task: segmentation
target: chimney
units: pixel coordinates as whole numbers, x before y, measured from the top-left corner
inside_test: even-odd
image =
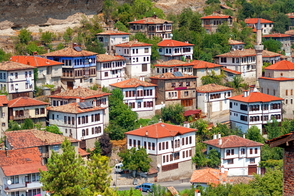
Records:
[[[217,137],[215,133],[214,132],[213,139],[217,139]]]
[[[5,147],[5,152],[7,158],[8,156],[8,149],[9,148]]]
[[[248,95],[248,90],[244,90],[243,93],[243,97],[247,97]]]
[[[245,134],[243,134],[243,138],[245,139]]]
[[[221,137],[221,135],[218,131],[218,139],[222,138]]]
[[[148,130],[146,130],[146,134],[145,134],[147,138],[148,136]]]
[[[142,128],[142,125],[140,123],[140,128]]]
[[[96,100],[93,100],[93,107],[97,106],[96,105]]]
[[[196,188],[194,196],[201,196],[201,194],[199,190],[197,189]]]
[[[162,123],[161,117],[158,122],[158,123]]]
[[[34,57],[36,55],[38,55],[37,51],[34,51],[33,53]]]
[[[221,172],[223,175],[224,171],[224,166],[222,164],[221,168]]]
[[[79,103],[80,102],[80,98],[76,98],[76,103]]]

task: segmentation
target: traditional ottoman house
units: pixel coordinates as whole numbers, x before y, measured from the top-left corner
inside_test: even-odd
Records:
[[[0,95],[0,126],[1,124],[0,136],[2,139],[2,133],[4,133],[8,128],[8,100],[6,96],[4,95]]]
[[[180,60],[191,60],[193,55],[193,47],[194,45],[187,42],[182,42],[174,40],[168,39],[170,40],[164,40],[162,41],[157,44],[159,48],[158,50],[160,57],[161,60],[165,61],[173,59]]]
[[[155,74],[161,74],[169,72],[171,73],[179,71],[180,72],[184,74],[191,75],[193,75],[193,68],[194,64],[189,62],[186,62],[178,60],[167,60],[169,61],[159,62],[159,63],[154,65],[155,68],[154,71]]]
[[[126,59],[126,74],[127,74],[129,78],[137,77],[138,78],[144,78],[149,76],[151,72],[150,68],[151,56],[151,44],[143,43],[136,40],[135,41],[131,41],[124,43],[115,45],[116,47],[116,53]]]
[[[44,127],[46,124],[47,110],[46,108],[49,104],[45,102],[37,100],[32,98],[26,97],[19,97],[8,102],[8,110],[9,120],[13,120],[19,123],[23,123],[25,119],[31,119],[35,123],[41,123]]]
[[[151,77],[150,78],[152,83],[157,85],[157,95],[156,104],[158,105],[162,103],[164,103],[168,105],[179,104],[183,105],[186,111],[187,110],[192,110],[196,109],[196,76],[189,75],[185,74],[182,74],[181,72],[169,72]]]
[[[194,167],[192,162],[192,158],[195,153],[195,129],[188,128],[164,123],[159,123],[147,126],[131,131],[125,133],[127,138],[127,149],[136,148],[142,147],[145,148],[147,153],[152,160],[151,167],[158,170],[157,177],[155,180],[160,181],[176,180],[177,179],[190,177]]]
[[[231,97],[232,95],[233,88],[228,87],[215,84],[208,84],[206,85],[200,86],[196,88],[197,109],[198,108],[202,109],[203,114],[208,115],[209,119],[215,116],[227,114],[229,113],[229,101],[227,98]]]
[[[218,25],[220,25],[226,22],[229,25],[227,26],[232,26],[233,22],[233,20],[232,16],[219,14],[217,13],[213,13],[212,15],[208,15],[208,16],[201,17],[202,25],[206,30],[207,33],[216,33],[216,31],[218,27]]]
[[[294,63],[287,61],[283,60],[276,63],[265,68],[265,76],[259,78],[260,90],[260,92],[270,95],[272,95],[284,99],[284,103],[282,107],[283,111],[283,118],[294,119],[294,107],[293,103],[294,97],[293,93],[294,89]]]
[[[130,33],[134,34],[138,33],[142,33],[146,35],[149,39],[152,39],[154,36],[162,38],[163,40],[166,39],[171,39],[172,37],[172,26],[173,22],[171,21],[166,20],[158,18],[155,14],[154,16],[141,19],[142,20],[135,20],[131,22],[129,22],[129,27]]]
[[[212,140],[208,140],[203,142],[203,143],[207,144],[207,152],[213,149],[217,150],[220,154],[221,158],[221,166],[222,170],[227,171],[229,176],[242,176],[247,175],[260,174],[259,163],[261,159],[261,147],[263,144],[250,140],[234,135],[227,136],[222,138],[219,133],[217,138],[215,134]]]
[[[124,81],[112,84],[110,85],[114,88],[119,88],[122,92],[124,97],[123,100],[125,104],[131,107],[132,111],[136,112],[137,113],[139,118],[150,118],[154,116],[155,114],[155,106],[156,90],[155,90],[157,85],[143,81],[133,78]]]
[[[228,42],[230,43],[228,44],[232,47],[229,49],[234,50],[243,50],[245,45],[245,43],[240,41],[234,40],[233,40],[230,38]]]
[[[270,34],[273,27],[273,21],[268,20],[260,18],[261,28],[262,26],[262,32],[264,35],[269,34]],[[259,18],[248,18],[243,21],[246,23],[247,27],[248,26],[254,29],[253,30],[255,33],[256,31],[258,20]]]
[[[3,92],[7,92],[8,94],[8,98],[9,100],[14,99],[18,97],[33,97],[34,87],[34,69],[32,66],[16,62],[8,61],[0,63],[0,88]]]
[[[123,81],[125,76],[126,60],[126,59],[121,56],[117,55],[116,56],[112,55],[103,54],[99,54],[98,56],[97,54],[97,65],[96,69],[97,71],[97,77],[96,81],[99,85],[103,87],[103,86],[107,87],[111,84]]]
[[[36,146],[32,148],[28,148],[12,150],[0,150],[0,176],[1,196],[19,196],[23,195],[30,196],[41,195],[45,195],[45,191],[42,190],[42,185],[40,181],[40,170],[45,171],[47,170],[46,166],[42,164],[41,154]]]
[[[263,134],[265,133],[264,126],[270,121],[274,118],[279,122],[283,121],[282,120],[282,98],[277,97],[258,92],[256,89],[252,92],[246,91],[241,95],[239,95],[228,98],[230,101],[230,116],[231,126],[234,128],[239,128],[244,133],[252,126],[257,126]]]
[[[127,42],[129,42],[129,37],[130,33],[122,32],[124,31],[119,31],[116,29],[114,30],[109,30],[96,34],[98,41],[103,44],[103,46],[106,50],[108,54],[115,54],[115,45]]]
[[[62,70],[62,75],[61,79],[62,85],[65,90],[68,88],[71,89],[75,88],[79,86],[84,87],[88,87],[92,86],[95,82],[96,78],[96,57],[97,53],[92,52],[83,50],[75,44],[72,46],[56,51],[41,55],[44,56],[51,60],[57,61],[63,63]]]
[[[281,42],[282,46],[281,44],[281,51],[285,52],[286,57],[291,55],[291,35],[286,34],[274,33],[272,34],[265,35],[262,37],[266,40],[270,40],[271,39]]]
[[[63,63],[55,61],[40,57],[35,55],[36,56],[13,56],[9,59],[12,61],[32,66],[33,67],[38,69],[38,76],[36,82],[37,87],[41,87],[46,84],[55,85],[53,86],[57,87],[61,86],[62,68]]]
[[[207,168],[202,168],[204,169],[199,169],[194,171],[191,177],[190,182],[194,187],[201,186],[205,188],[211,185],[216,185],[223,184],[225,183],[227,179],[227,175],[228,171],[220,171],[219,169]]]

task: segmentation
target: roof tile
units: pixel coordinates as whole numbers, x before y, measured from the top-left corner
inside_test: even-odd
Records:
[[[97,35],[130,35],[130,33],[122,32],[124,31],[112,30],[108,30],[100,33],[95,34]]]
[[[66,90],[66,91],[54,95],[48,96],[52,98],[70,99],[74,99],[79,98],[83,100],[85,100],[87,99],[101,97],[110,95],[110,93],[106,93],[101,91],[102,90],[92,90],[88,88],[84,88],[78,87],[78,88]]]
[[[244,97],[244,95],[243,94],[228,98],[228,99],[238,101],[248,103],[259,102],[263,102],[280,101],[284,99],[270,95],[259,92],[250,92],[248,96]]]
[[[33,67],[29,65],[27,65],[20,63],[11,61],[8,61],[0,63],[0,70],[7,71],[20,70],[29,69],[33,70]]]
[[[196,88],[196,91],[202,93],[211,92],[215,92],[224,91],[233,90],[233,88],[228,87],[216,84],[209,84],[201,86],[200,86]]]
[[[170,72],[166,72],[168,73],[165,73],[158,75],[150,77],[152,79],[178,79],[193,78],[197,78],[197,76],[194,76],[186,74],[181,74],[184,76],[176,76],[172,73]]]
[[[201,17],[201,19],[222,19],[233,18],[231,16],[227,15],[220,14],[214,13],[212,15],[208,15],[208,16]]]
[[[245,23],[248,24],[257,24],[258,22],[258,18],[247,18],[249,19],[245,19]],[[273,23],[273,21],[268,20],[260,18],[260,22],[261,24],[268,23]]]
[[[192,183],[203,183],[210,184],[212,183],[218,185],[216,184],[220,184],[220,180],[225,180],[226,180],[228,171],[226,171],[223,173],[218,169],[209,168],[205,168],[203,169],[195,170],[192,175],[190,181]],[[220,178],[221,176],[221,179]]]
[[[194,46],[194,44],[190,44],[187,42],[182,42],[174,40],[164,40],[160,42],[157,44],[159,47],[178,47],[185,46],[183,47],[188,46]]]
[[[70,113],[75,114],[88,112],[101,110],[105,109],[104,107],[96,106],[95,106],[91,108],[84,108],[86,109],[80,108],[79,103],[74,102],[76,103],[71,103],[59,106],[51,107],[47,107],[47,110],[52,111],[67,113]]]
[[[8,104],[8,100],[6,96],[4,95],[0,95],[0,106],[3,106],[4,104]]]
[[[17,62],[28,65],[35,67],[51,66],[58,65],[63,65],[63,63],[55,61],[40,57],[34,56],[13,56],[9,59],[12,61]]]
[[[115,45],[117,47],[138,47],[151,46],[151,44],[143,43],[144,42],[139,42],[136,40],[132,40],[134,41],[131,41]]]
[[[279,77],[277,78],[261,77],[258,79],[263,79],[275,81],[294,81],[294,78]]]
[[[263,37],[291,37],[291,35],[285,34],[275,33],[273,34],[263,35]]]
[[[194,64],[194,67],[192,68],[197,69],[211,68],[215,68],[223,66],[221,65],[212,63],[200,60],[192,60],[194,61],[190,62]]]
[[[35,98],[24,97],[20,97],[9,101],[8,103],[8,107],[11,108],[22,107],[33,106],[48,105],[48,103],[34,99]]]
[[[265,70],[287,70],[291,71],[289,70],[294,70],[294,63],[289,61],[283,60],[281,61],[280,61],[265,68]]]
[[[41,56],[52,56],[69,57],[81,57],[85,56],[84,57],[88,56],[97,55],[97,53],[92,52],[84,50],[78,51],[77,52],[74,48],[70,47],[67,47],[69,48],[66,48],[59,50],[44,54]]]
[[[218,148],[224,149],[225,148],[243,147],[248,147],[263,146],[263,144],[258,142],[257,142],[247,139],[241,137],[236,135],[228,135],[230,136],[222,137],[221,136],[222,143],[223,144],[219,145],[219,139],[216,139],[204,141],[202,142],[208,145],[214,146]]]
[[[128,23],[130,24],[159,24],[168,23],[172,23],[174,22],[170,21],[158,18],[159,17],[146,17],[148,18],[144,18],[140,20],[136,20],[131,22]]]
[[[230,52],[218,55],[216,56],[219,57],[243,57],[252,56],[256,56],[256,52],[255,49],[243,49],[245,50],[240,50],[230,51]],[[267,57],[271,57],[280,56],[282,55],[274,52],[273,52],[265,50],[264,51],[263,49],[262,56],[266,58]]]
[[[241,72],[240,72],[226,68],[220,68],[226,72],[232,73],[237,75],[241,75]]]
[[[172,67],[187,66],[193,66],[194,64],[195,63],[180,61],[181,60],[171,59],[173,60],[164,61],[154,65],[156,67]]]
[[[97,63],[98,62],[103,62],[118,61],[122,61],[123,59],[123,61],[127,60],[123,57],[119,55],[115,55],[114,57],[114,55],[100,54],[96,56]]]
[[[140,80],[135,78],[130,78],[132,79],[125,80],[117,83],[111,84],[109,85],[112,86],[119,88],[134,88],[140,86],[146,87],[157,86],[157,85],[143,81]]]

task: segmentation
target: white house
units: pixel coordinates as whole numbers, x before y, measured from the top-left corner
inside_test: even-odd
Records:
[[[258,92],[254,90],[253,92],[244,91],[243,95],[239,95],[228,98],[230,101],[230,119],[232,127],[236,127],[240,129],[245,133],[251,126],[257,126],[261,131],[261,133],[264,133],[264,127],[273,117],[280,123],[282,119],[282,98],[277,97]]]
[[[51,60],[37,56],[13,56],[9,59],[12,61],[17,62],[31,66],[38,69],[38,77],[36,83],[37,87],[42,87],[43,85],[48,84],[56,86],[56,87],[61,86],[62,68],[63,63]]]
[[[69,103],[64,105],[53,107],[48,107],[49,115],[49,125],[57,125],[64,136],[71,137],[81,141],[79,146],[83,149],[90,148],[94,148],[94,143],[98,137],[102,135],[104,130],[104,107],[98,106],[89,101],[85,101],[87,102]]]
[[[224,137],[220,137],[219,133],[217,139],[215,134],[212,140],[203,141],[203,143],[207,144],[207,152],[213,149],[217,150],[220,154],[221,158],[221,167],[224,171],[228,171],[228,175],[231,176],[247,175],[260,174],[260,170],[259,165],[261,153],[261,147],[263,144],[234,135]]]
[[[129,42],[129,37],[130,33],[122,32],[124,31],[119,31],[116,29],[114,30],[109,30],[96,34],[98,41],[103,44],[103,46],[109,54],[114,54],[116,50],[115,49],[115,45],[127,42]]]
[[[157,85],[143,81],[133,78],[120,82],[109,85],[115,88],[120,88],[122,92],[124,97],[123,100],[125,104],[131,107],[132,111],[138,112],[137,113],[139,118],[150,118],[155,115],[155,104],[156,92],[155,90]]]
[[[33,97],[34,85],[34,69],[32,66],[20,63],[8,61],[0,63],[0,87],[4,92],[8,92],[9,96],[8,97],[9,100],[22,96]]]
[[[4,95],[0,95],[0,126],[1,124],[0,136],[2,139],[2,133],[4,133],[8,128],[8,100],[6,96]]]
[[[256,27],[259,19],[260,19],[261,26],[262,28],[262,32],[265,36],[265,34],[270,34],[273,27],[273,21],[268,20],[260,18],[248,18],[246,19],[245,20],[246,25],[253,28],[253,32],[256,32]]]
[[[103,87],[103,86],[107,87],[111,84],[123,81],[125,76],[126,60],[126,59],[121,56],[117,55],[116,56],[112,55],[102,54],[100,54],[96,56],[97,60],[97,69],[96,67],[97,73],[97,78],[96,80],[98,84]]]
[[[271,39],[281,42],[282,46],[281,44],[281,51],[284,51],[286,56],[290,56],[291,54],[291,45],[292,47],[291,40],[291,35],[278,33],[274,33],[272,34],[265,35],[262,37],[266,40],[270,40]]]
[[[129,78],[138,77],[147,77],[149,76],[151,72],[150,68],[151,56],[151,44],[143,43],[136,40],[135,41],[131,41],[124,43],[115,45],[116,47],[116,53],[126,59],[126,74],[127,74]]]
[[[41,190],[42,185],[40,181],[40,174],[39,169],[45,171],[47,170],[46,166],[42,163],[41,154],[36,146],[31,148],[20,149],[12,150],[0,150],[0,183],[1,191],[0,195],[3,196],[23,196],[21,195],[32,196],[39,195],[45,196],[45,191]]]
[[[193,68],[194,64],[190,62],[186,62],[179,60],[174,59],[172,60],[165,61],[163,62],[159,62],[159,63],[154,65],[155,69],[154,68],[154,73],[158,75],[159,74],[161,74],[169,72],[173,73],[178,71],[184,74],[191,75],[193,75]]]
[[[206,30],[207,33],[216,33],[218,26],[224,23],[231,27],[233,24],[233,17],[229,15],[225,15],[216,13],[211,14],[213,15],[209,15],[207,16],[201,17],[202,25]]]
[[[154,180],[161,181],[174,180],[179,179],[185,177],[189,178],[191,174],[194,169],[194,166],[192,162],[192,158],[195,153],[195,129],[174,125],[163,123],[158,123],[151,125],[147,126],[131,131],[125,133],[127,137],[127,147],[128,149],[141,147],[145,148],[147,153],[152,160],[151,165],[153,169],[158,169],[157,179]]]
[[[204,114],[208,115],[209,120],[210,119],[214,116],[229,113],[229,100],[226,99],[232,96],[233,87],[232,89],[228,87],[215,84],[208,84],[206,85],[200,86],[196,88],[197,109],[198,108],[200,108]]]
[[[181,60],[183,59],[187,59],[191,60],[192,58],[193,52],[193,48],[194,44],[190,44],[187,42],[182,42],[174,40],[163,40],[157,44],[159,48],[158,51],[161,59],[165,61],[173,59]]]
[[[230,38],[228,42],[231,48],[229,49],[234,50],[243,50],[245,45],[245,43],[240,41],[234,40],[233,40]]]

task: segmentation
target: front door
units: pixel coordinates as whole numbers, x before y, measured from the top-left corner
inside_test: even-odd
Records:
[[[248,175],[252,175],[257,173],[257,165],[248,165]]]

